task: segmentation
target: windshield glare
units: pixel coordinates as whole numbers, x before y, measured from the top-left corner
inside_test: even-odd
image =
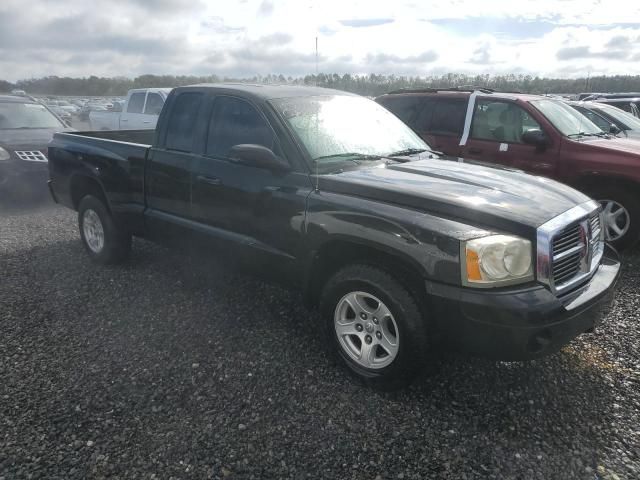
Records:
[[[33,103],[0,103],[0,129],[18,129],[59,128],[64,127],[61,122],[42,105]]]
[[[312,158],[317,159],[319,164],[338,161],[335,156],[352,153],[381,156],[408,149],[429,149],[429,146],[408,127],[394,115],[373,101],[360,96],[331,96],[303,97],[280,99],[270,101],[293,130]]]
[[[640,130],[640,120],[631,114],[627,112],[616,107],[602,104],[598,104],[600,105],[590,107],[597,111],[601,111],[613,118],[618,122],[624,124],[618,126],[625,126],[629,129],[634,130]]]
[[[544,99],[530,102],[565,136],[583,134],[602,134],[602,130],[582,114],[563,102],[555,100]]]

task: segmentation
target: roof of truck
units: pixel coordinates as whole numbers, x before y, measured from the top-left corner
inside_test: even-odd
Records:
[[[204,84],[192,85],[188,87],[179,87],[177,89],[195,87],[209,87],[213,89],[242,92],[265,100],[267,99],[332,95],[355,95],[350,93],[338,90],[311,86],[306,86],[262,84],[236,83],[210,83]]]

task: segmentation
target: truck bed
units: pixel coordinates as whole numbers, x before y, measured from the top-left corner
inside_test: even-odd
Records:
[[[96,131],[57,133],[49,145],[49,159],[50,187],[53,195],[57,202],[72,208],[77,208],[78,199],[75,193],[80,187],[88,182],[94,182],[109,200],[109,208],[122,213],[132,231],[139,230],[142,219],[141,213],[144,208],[144,170],[145,160],[149,149],[154,140],[155,130],[119,130],[115,131]]]
[[[93,131],[73,132],[67,133],[70,135],[107,140],[143,145],[148,148],[153,142],[155,134],[155,130],[148,130],[113,130]]]

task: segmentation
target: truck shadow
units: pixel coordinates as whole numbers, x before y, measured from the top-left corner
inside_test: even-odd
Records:
[[[78,240],[70,240],[0,255],[0,267],[12,285],[0,285],[0,296],[21,324],[7,335],[27,335],[42,359],[55,346],[56,358],[48,365],[38,365],[46,371],[56,365],[56,396],[89,397],[97,386],[105,390],[103,410],[126,404],[148,429],[161,429],[145,416],[159,395],[151,385],[170,385],[162,402],[179,404],[182,412],[192,418],[221,414],[226,408],[221,399],[245,398],[249,389],[252,402],[267,404],[277,397],[278,407],[287,413],[291,435],[304,434],[306,424],[333,424],[333,429],[313,431],[324,439],[364,437],[375,453],[412,442],[426,442],[436,449],[424,467],[435,474],[453,470],[462,456],[474,456],[479,469],[492,465],[495,448],[561,458],[579,445],[583,461],[596,465],[601,451],[615,435],[616,401],[613,385],[626,375],[601,352],[593,336],[584,336],[555,356],[527,363],[498,363],[445,351],[409,389],[392,393],[379,393],[357,383],[329,356],[319,316],[303,307],[300,294],[232,269],[217,261],[175,253],[137,239],[129,264],[102,268],[89,263]],[[343,423],[345,418],[368,420],[362,428]],[[508,479],[510,468],[517,470],[516,464],[500,472]],[[480,435],[486,442],[471,441]],[[29,388],[29,378],[21,388]]]

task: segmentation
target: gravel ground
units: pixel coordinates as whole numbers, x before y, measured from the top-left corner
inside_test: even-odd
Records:
[[[300,295],[212,263],[200,264],[143,241],[135,241],[131,262],[126,266],[102,268],[90,264],[79,242],[74,212],[48,204],[23,210],[0,213],[0,480],[31,478],[62,479],[91,478],[180,479],[184,478],[489,479],[640,479],[640,273],[640,251],[625,255],[625,271],[610,313],[597,333],[583,336],[554,357],[528,363],[497,363],[448,353],[436,366],[436,374],[421,377],[409,390],[385,395],[354,384],[344,370],[327,356],[316,315],[302,308]]]

